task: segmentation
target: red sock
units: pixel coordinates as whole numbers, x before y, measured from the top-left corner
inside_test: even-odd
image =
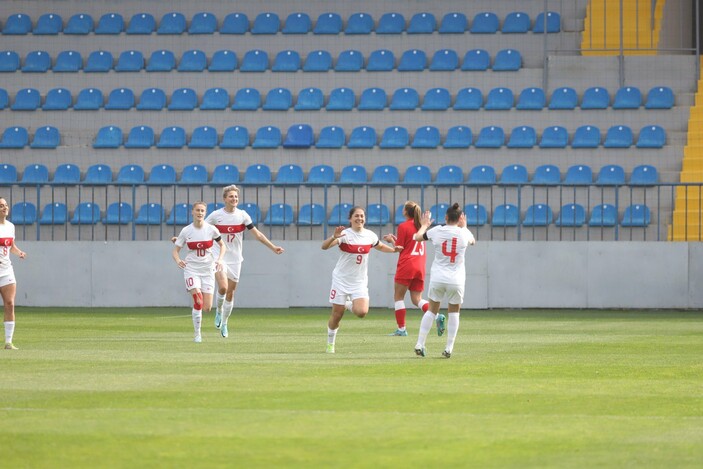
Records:
[[[395,314],[396,320],[397,323],[399,328],[404,328],[406,324],[405,325],[406,319],[406,310],[407,309],[403,308],[401,309],[395,310]]]

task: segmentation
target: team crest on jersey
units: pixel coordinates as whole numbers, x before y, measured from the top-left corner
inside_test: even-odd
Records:
[[[5,246],[11,246],[13,242],[13,238],[0,238],[0,245]]]

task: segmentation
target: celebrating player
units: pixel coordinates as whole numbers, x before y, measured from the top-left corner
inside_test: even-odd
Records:
[[[424,213],[422,219],[422,225],[414,237],[415,241],[430,240],[433,244],[435,253],[430,273],[431,278],[428,292],[429,302],[429,310],[422,317],[418,339],[414,352],[421,357],[426,355],[425,341],[439,311],[441,300],[446,299],[448,304],[447,337],[446,347],[442,355],[447,358],[451,356],[459,326],[460,307],[463,302],[465,283],[465,254],[467,246],[475,244],[475,238],[466,225],[466,216],[456,202],[447,211],[445,217],[446,224],[436,226],[429,229],[433,221],[429,211]],[[438,328],[438,332],[443,332]]]
[[[4,320],[5,342],[4,350],[17,350],[17,347],[13,345],[13,337],[15,326],[15,310],[16,281],[10,258],[10,253],[14,254],[23,260],[26,256],[26,253],[20,250],[15,243],[15,226],[8,219],[10,209],[8,203],[4,198],[0,198],[0,296],[2,296],[4,311]]]

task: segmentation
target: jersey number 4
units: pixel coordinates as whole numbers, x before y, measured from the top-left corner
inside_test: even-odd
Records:
[[[451,238],[451,250],[448,251],[449,241],[444,241],[442,244],[442,253],[450,259],[450,263],[455,263],[458,254],[456,249],[457,245],[457,238]]]

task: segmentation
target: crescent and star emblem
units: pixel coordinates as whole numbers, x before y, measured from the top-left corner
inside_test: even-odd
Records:
[[[357,250],[359,253],[363,253],[364,249],[363,251],[363,247],[359,246],[357,249]]]
[[[228,226],[227,231],[227,232],[232,233],[234,229],[234,227],[230,226]]]
[[[199,243],[201,242],[197,243],[196,247],[199,249],[200,249],[204,246],[201,245],[204,243]]]

